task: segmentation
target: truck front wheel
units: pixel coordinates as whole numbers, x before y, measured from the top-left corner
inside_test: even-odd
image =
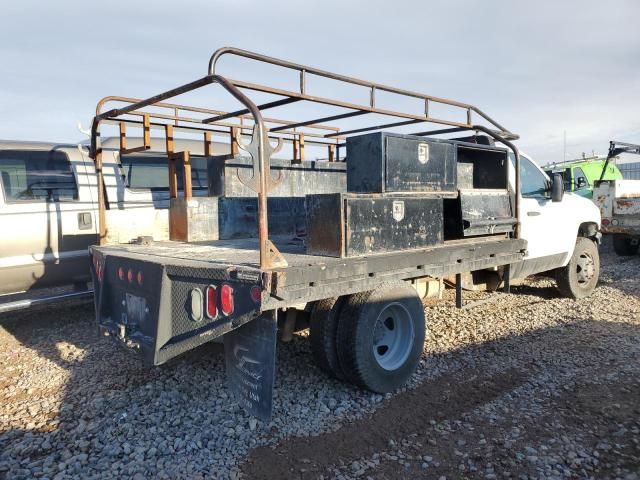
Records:
[[[615,234],[613,237],[613,242],[614,250],[618,256],[630,256],[635,255],[638,251],[640,246],[640,242],[636,242],[634,243],[632,238],[626,235],[620,234]]]
[[[426,330],[423,305],[414,288],[403,282],[394,282],[382,285],[375,289],[350,296],[347,300],[340,316],[337,333],[337,351],[340,365],[346,380],[375,392],[384,393],[391,392],[404,384],[415,370],[423,349]]]
[[[576,242],[573,254],[568,264],[556,271],[556,280],[558,289],[562,295],[568,298],[579,299],[589,296],[595,288],[598,281],[600,265],[598,249],[595,243],[591,239],[583,237],[579,237]]]

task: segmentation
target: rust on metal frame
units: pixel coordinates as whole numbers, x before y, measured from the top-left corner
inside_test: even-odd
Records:
[[[98,103],[92,127],[91,154],[94,159],[98,176],[101,243],[106,237],[104,182],[102,176],[102,153],[99,128],[101,122],[138,125],[142,124],[145,134],[145,146],[151,128],[166,128],[168,146],[171,132],[171,149],[167,148],[169,156],[173,155],[173,129],[190,132],[204,132],[205,152],[210,152],[211,135],[225,133],[230,136],[231,151],[234,156],[240,148],[248,152],[253,160],[253,176],[239,179],[258,195],[258,223],[260,250],[260,268],[268,270],[287,264],[268,237],[267,195],[279,182],[271,177],[270,156],[285,142],[292,143],[295,153],[294,160],[301,161],[304,157],[304,143],[328,147],[328,161],[335,161],[340,159],[340,150],[347,135],[419,123],[431,123],[464,130],[480,130],[498,139],[514,150],[516,157],[516,166],[519,166],[519,155],[509,140],[519,138],[473,105],[375,83],[322,70],[231,47],[218,49],[211,57],[207,76],[143,100],[120,97],[106,97]],[[230,79],[216,73],[216,63],[223,55],[233,55],[299,72],[299,87],[297,91],[281,89],[244,81]],[[243,105],[243,109],[230,112],[165,103],[167,99],[210,85],[217,83]],[[369,90],[369,104],[359,104],[310,94],[307,87],[307,75],[314,76],[363,87]],[[263,117],[260,111],[279,107],[302,101],[350,110],[339,114],[295,121],[286,121]],[[423,114],[378,108],[377,97],[379,91],[424,101]],[[345,131],[327,122],[365,115],[369,113],[392,117],[397,121],[366,126]],[[431,104],[445,105],[465,112],[465,119],[455,120],[435,117],[430,114]],[[257,106],[241,90],[255,91],[283,97]],[[104,105],[110,102],[122,102],[128,105],[102,112]],[[143,111],[147,106],[171,111],[166,113]],[[182,115],[182,111],[209,116],[202,118]],[[251,143],[243,144],[240,138],[251,134]],[[476,127],[477,120],[487,123],[490,127]],[[520,182],[516,180],[516,202],[518,202]],[[278,147],[271,146],[269,139],[278,140]],[[174,122],[170,133],[166,121]],[[142,116],[142,122],[130,117]],[[297,131],[304,126],[308,131]],[[236,122],[224,122],[234,118]],[[249,125],[243,120],[252,120]],[[519,167],[515,175],[519,178]],[[177,196],[177,184],[174,189]]]
[[[149,150],[151,147],[150,126],[150,118],[149,114],[143,114],[143,120],[142,124],[143,130],[143,145],[138,147],[131,148],[127,148],[126,129],[126,122],[119,122],[120,155]]]

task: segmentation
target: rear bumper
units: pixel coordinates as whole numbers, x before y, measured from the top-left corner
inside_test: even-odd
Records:
[[[92,275],[94,279],[96,318],[101,334],[112,337],[120,343],[142,355],[146,364],[159,365],[176,356],[214,339],[258,317],[261,310],[261,296],[251,290],[258,288],[262,291],[259,278],[244,280],[231,277],[231,273],[223,269],[183,267],[104,253],[97,247],[92,247]],[[216,315],[207,316],[205,290],[209,286],[219,290],[224,285],[232,290],[233,311],[222,312],[220,299],[216,297]]]

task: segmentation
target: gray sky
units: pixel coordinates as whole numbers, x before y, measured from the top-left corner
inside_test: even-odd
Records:
[[[567,136],[567,158],[573,158],[585,152],[605,153],[609,139],[640,143],[640,1],[618,1],[384,1],[260,1],[236,0],[128,1],[112,0],[108,2],[19,0],[3,4],[0,34],[0,139],[75,141],[82,139],[75,125],[79,122],[88,127],[97,100],[105,95],[148,96],[205,75],[209,55],[218,47],[231,45],[350,75],[474,104],[520,136],[519,146],[542,164],[563,159],[563,131]],[[201,98],[201,106],[233,109],[233,104],[206,103],[219,98],[212,94]],[[238,78],[245,70],[227,63],[225,73]],[[255,81],[269,81],[269,73]]]

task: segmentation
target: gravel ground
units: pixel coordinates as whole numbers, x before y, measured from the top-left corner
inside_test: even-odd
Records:
[[[273,421],[267,424],[251,419],[233,402],[225,385],[221,345],[206,345],[162,367],[147,369],[132,355],[95,334],[92,305],[71,305],[6,315],[0,321],[0,478],[388,478],[603,478],[640,479],[640,256],[622,259],[605,252],[601,284],[591,298],[576,302],[558,297],[549,279],[538,278],[488,304],[459,312],[448,302],[426,306],[429,334],[420,366],[407,388],[392,395],[376,395],[326,378],[312,363],[308,339],[302,332],[290,344],[280,345]]]

